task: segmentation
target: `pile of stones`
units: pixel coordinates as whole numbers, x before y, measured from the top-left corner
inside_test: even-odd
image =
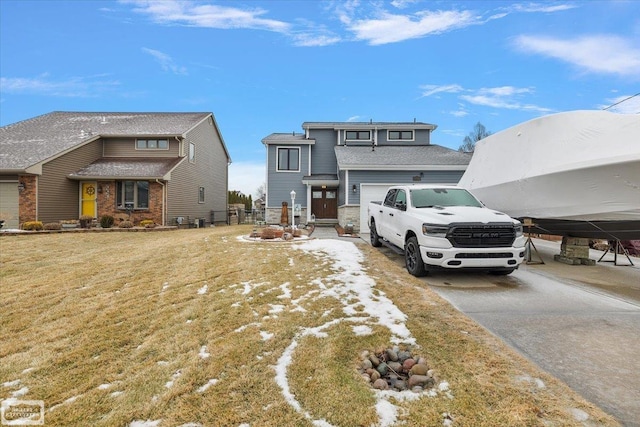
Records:
[[[397,346],[390,348],[382,348],[372,352],[365,350],[360,356],[358,371],[364,380],[371,384],[374,389],[382,390],[409,391],[417,393],[433,388],[436,382],[433,369],[429,367],[424,357],[414,356],[410,350],[402,350]]]

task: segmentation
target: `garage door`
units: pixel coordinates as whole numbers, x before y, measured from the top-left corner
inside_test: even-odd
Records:
[[[4,219],[5,221],[3,229],[17,229],[19,225],[18,194],[18,182],[0,182],[0,219]]]
[[[363,184],[359,187],[361,188],[360,205],[360,233],[368,233],[369,231],[367,214],[368,214],[367,210],[369,202],[374,201],[382,201],[387,193],[388,188],[394,185],[399,185],[397,184]]]

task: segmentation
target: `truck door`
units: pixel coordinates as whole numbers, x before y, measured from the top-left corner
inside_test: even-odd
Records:
[[[390,235],[389,221],[393,212],[393,206],[395,199],[397,189],[390,189],[387,193],[380,209],[381,213],[379,217],[380,221],[379,220],[380,224],[375,224],[379,235],[384,237],[385,239],[389,240]]]
[[[406,211],[407,197],[405,190],[399,189],[396,193],[395,199],[392,206],[389,211],[391,213],[387,216],[388,238],[392,243],[401,248],[404,247],[404,224],[403,217]]]

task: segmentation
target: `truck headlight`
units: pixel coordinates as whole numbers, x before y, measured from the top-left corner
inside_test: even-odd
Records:
[[[423,223],[422,228],[422,233],[427,236],[434,237],[438,237],[445,238],[449,228],[448,226],[433,224]]]
[[[523,236],[523,227],[521,223],[517,224],[515,224],[514,227],[516,237],[520,237]]]

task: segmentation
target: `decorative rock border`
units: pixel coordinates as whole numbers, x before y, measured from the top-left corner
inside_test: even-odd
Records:
[[[361,353],[359,362],[358,371],[364,380],[372,385],[374,389],[382,390],[409,391],[419,393],[434,387],[436,383],[434,372],[428,365],[427,361],[424,357],[414,356],[409,349],[402,350],[397,346],[389,348],[382,348],[372,352],[366,350]]]

